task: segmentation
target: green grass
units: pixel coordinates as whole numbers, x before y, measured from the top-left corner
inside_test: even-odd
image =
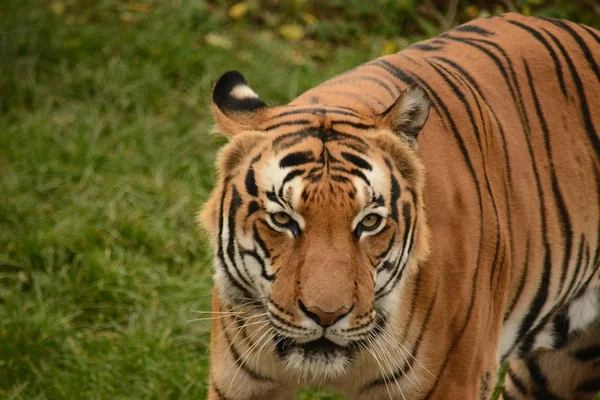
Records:
[[[28,7],[19,0],[6,0],[0,7],[0,195],[0,399],[185,399],[205,398],[208,357],[209,323],[185,321],[199,317],[193,311],[210,309],[211,278],[210,257],[206,239],[196,226],[194,216],[212,187],[214,154],[223,141],[210,135],[211,119],[208,102],[212,83],[226,70],[239,69],[247,73],[270,103],[282,102],[319,82],[326,75],[333,75],[367,59],[371,55],[340,48],[335,55],[336,62],[321,68],[265,32],[247,41],[235,30],[225,37],[225,48],[208,44],[205,35],[218,30],[220,21],[197,2],[151,8],[137,14],[124,2],[40,2],[41,6]]]
[[[25,2],[21,0],[3,0],[0,13],[0,399],[200,399],[206,396],[209,329],[208,322],[186,322],[199,316],[193,311],[210,309],[211,271],[207,239],[196,227],[193,216],[207,196],[214,181],[214,153],[224,140],[208,134],[212,123],[209,108],[211,85],[223,71],[241,69],[269,104],[283,103],[327,78],[381,54],[387,42],[374,37],[352,48],[306,41],[292,46],[267,29],[256,29],[248,24],[230,25],[225,10],[201,1],[145,2],[103,0],[95,2],[77,0]],[[303,392],[301,399],[316,399],[314,392]],[[416,36],[396,43],[408,43],[420,37]],[[335,399],[329,394],[320,399]]]

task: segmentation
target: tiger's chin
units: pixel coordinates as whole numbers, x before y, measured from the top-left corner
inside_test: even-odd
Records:
[[[306,382],[317,381],[321,382],[326,381],[334,381],[346,373],[353,360],[353,351],[348,347],[340,346],[323,337],[319,339],[304,343],[298,343],[286,338],[281,338],[277,339],[277,351],[282,360],[286,370],[299,379]]]

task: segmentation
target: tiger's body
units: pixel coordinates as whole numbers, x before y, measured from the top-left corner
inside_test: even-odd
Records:
[[[232,139],[219,157],[220,179],[200,218],[215,240],[215,284],[212,333],[209,399],[293,399],[296,389],[306,385],[330,387],[345,393],[348,399],[489,399],[500,363],[511,359],[504,399],[591,399],[600,388],[600,32],[565,21],[535,19],[509,13],[501,17],[479,19],[395,54],[374,60],[321,84],[284,106],[266,107],[238,73],[227,73],[213,88],[213,106],[219,130]]]

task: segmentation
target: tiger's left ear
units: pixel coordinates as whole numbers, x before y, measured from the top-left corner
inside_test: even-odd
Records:
[[[213,88],[212,95],[212,108],[218,131],[230,139],[237,134],[246,131],[256,130],[265,117],[268,107],[248,85],[243,75],[237,71],[230,71],[222,75]]]
[[[416,85],[412,85],[403,91],[398,98],[395,103],[380,115],[379,127],[389,129],[393,132],[407,141],[412,147],[416,147],[417,143],[417,136],[428,119],[430,108],[430,102],[427,93],[420,87]]]

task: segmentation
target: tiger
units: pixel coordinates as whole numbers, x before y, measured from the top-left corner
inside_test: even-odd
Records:
[[[600,388],[600,51],[600,31],[565,20],[528,17],[511,13],[471,21],[433,38],[355,67],[309,90],[286,105],[267,106],[238,71],[225,72],[213,87],[211,104],[216,130],[228,140],[216,156],[217,184],[197,216],[214,249],[214,267],[208,400],[292,399],[304,387],[325,388],[351,399],[490,399],[497,383],[499,366],[508,365],[500,399],[591,399]]]

